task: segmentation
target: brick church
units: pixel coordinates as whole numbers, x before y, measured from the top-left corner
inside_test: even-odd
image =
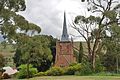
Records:
[[[57,41],[56,44],[56,53],[55,66],[58,67],[66,67],[70,65],[71,63],[75,63],[76,61],[75,54],[74,56],[73,49],[73,41],[71,40],[69,40],[69,36],[67,31],[66,16],[65,12],[64,13],[63,29],[62,34],[60,41]]]

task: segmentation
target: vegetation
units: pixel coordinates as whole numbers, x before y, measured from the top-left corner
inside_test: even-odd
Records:
[[[21,79],[24,78],[30,78],[36,76],[52,76],[71,75],[76,75],[85,76],[83,75],[111,76],[116,75],[114,76],[119,76],[120,68],[119,70],[120,62],[120,10],[120,3],[119,3],[115,0],[82,0],[80,1],[88,3],[88,12],[92,12],[92,14],[91,15],[87,17],[79,15],[75,17],[75,19],[72,25],[71,26],[83,37],[86,42],[87,46],[87,52],[84,52],[84,48],[82,42],[80,42],[79,49],[75,48],[76,54],[75,52],[77,59],[78,63],[72,64],[70,66],[63,68],[57,67],[53,67],[55,60],[55,55],[56,49],[55,51],[56,40],[51,36],[44,35],[40,35],[38,34],[42,31],[40,27],[32,23],[28,22],[25,18],[15,12],[24,11],[26,8],[25,1],[23,0],[1,0],[0,3],[0,34],[2,35],[5,40],[1,44],[3,47],[0,46],[0,51],[6,53],[10,51],[12,54],[15,50],[15,54],[13,58],[17,68],[18,66],[19,68],[19,72],[16,76]],[[0,56],[0,68],[1,68],[5,65],[5,61],[4,57],[1,53]],[[78,76],[72,76],[71,79],[70,79],[66,76],[69,80],[79,80]],[[12,45],[13,49],[10,48],[10,50],[4,50],[9,47],[6,45]],[[101,77],[97,77],[93,78],[89,77],[86,79],[97,79]],[[94,16],[94,13],[97,13],[101,15],[98,15]],[[114,79],[118,79],[116,78],[111,78],[111,80]],[[101,80],[104,78],[102,76]],[[119,74],[115,74],[115,72],[117,73]],[[56,79],[55,76],[54,79]],[[107,34],[110,33],[109,35]],[[64,80],[64,76],[63,79]]]
[[[67,75],[75,75],[75,73],[81,70],[81,64],[77,63],[79,64],[76,63],[74,63],[69,66],[70,67],[65,68],[64,72],[65,70],[64,74]]]
[[[27,78],[27,73],[26,75],[27,71],[27,65],[20,65],[19,68],[19,73],[17,73],[17,77],[20,79]],[[29,77],[32,77],[38,72],[36,68],[32,68],[34,67],[31,65],[29,67]]]
[[[119,80],[120,78],[116,76],[42,76],[40,77],[36,77],[29,79],[32,80]]]
[[[24,11],[26,9],[25,0],[16,0],[18,1],[14,0],[1,0],[0,3],[0,27],[1,25],[0,30],[1,33],[0,34],[2,34],[4,39],[6,39],[10,42],[13,42],[14,39],[16,42],[16,37],[17,39],[18,35],[21,31],[25,32],[32,31],[36,31],[40,32],[41,31],[40,27],[39,27],[36,25],[32,23],[29,23],[25,18],[15,12]]]
[[[1,53],[0,56],[0,71],[1,69],[5,64],[5,60],[3,55]]]
[[[83,46],[82,42],[80,42],[79,47],[79,53],[78,58],[79,56],[78,60],[78,63],[81,63],[83,58]]]
[[[14,58],[13,57],[15,64],[16,62],[16,66],[18,66],[22,64],[25,64],[27,60],[24,59],[28,59],[26,58],[30,59],[29,63],[30,63],[35,67],[39,70],[37,71],[44,71],[48,69],[51,65],[53,61],[52,62],[53,53],[52,48],[53,50],[54,45],[50,44],[54,42],[49,40],[51,39],[50,38],[52,37],[42,35],[40,36],[35,36],[31,38],[30,39],[30,43],[28,38],[25,43],[26,43],[25,46],[20,44],[21,45],[17,48]],[[26,45],[26,49],[24,48]],[[30,58],[33,57],[35,58]],[[27,56],[28,54],[28,58]]]
[[[120,15],[119,17],[120,13],[119,12],[120,4],[116,2],[113,1],[115,0],[87,0],[88,6],[88,11],[93,13],[93,14],[88,17],[82,16],[81,15],[76,17],[72,25],[75,30],[79,32],[79,34],[83,37],[87,44],[88,54],[87,53],[87,58],[91,65],[92,70],[95,71],[96,69],[96,62],[98,61],[95,61],[100,59],[100,55],[99,54],[103,55],[101,53],[101,52],[103,48],[104,42],[103,44],[104,40],[105,39],[109,37],[112,37],[113,32],[115,34],[120,34],[116,32],[113,31],[116,29],[118,31],[120,27],[119,26],[120,22],[119,24]],[[97,16],[94,16],[94,13],[99,13],[101,15]],[[111,34],[111,36],[107,35],[106,31],[110,32]],[[105,3],[107,5],[105,5],[101,3]],[[82,0],[83,2],[86,0]],[[119,39],[119,37],[116,38]],[[114,7],[113,5],[114,3]],[[119,42],[118,40],[117,42]]]

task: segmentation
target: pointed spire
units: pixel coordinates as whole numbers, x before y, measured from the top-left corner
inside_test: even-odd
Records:
[[[66,13],[64,11],[64,16],[63,29],[61,41],[69,41],[69,37],[68,39],[69,36],[67,30],[66,17]]]

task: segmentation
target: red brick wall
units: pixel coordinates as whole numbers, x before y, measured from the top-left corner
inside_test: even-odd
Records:
[[[60,41],[56,42],[56,55],[55,66],[60,67],[64,67],[69,66],[69,64],[76,62],[76,59],[73,53],[73,46],[72,42],[68,41],[70,42],[58,42]]]

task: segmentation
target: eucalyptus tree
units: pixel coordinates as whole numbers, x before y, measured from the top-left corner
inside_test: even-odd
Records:
[[[114,26],[113,24],[109,30],[110,34],[111,32],[111,36],[109,36],[109,37],[104,39],[103,42],[104,46],[106,49],[106,53],[103,57],[103,61],[104,65],[107,69],[109,71],[117,71],[117,73],[120,65],[120,61],[119,63],[120,59],[120,27],[118,25],[114,24]]]
[[[4,40],[5,39],[12,40],[16,39],[17,33],[21,31],[27,32],[31,30],[31,29],[33,30],[37,30],[39,32],[42,30],[36,25],[32,23],[30,23],[22,16],[17,13],[20,11],[24,11],[26,9],[25,0],[0,0],[0,34],[3,35]]]
[[[0,34],[4,36],[2,37],[12,43],[14,41],[16,42],[14,43],[18,46],[16,46],[16,50],[20,48],[23,54],[24,52],[24,55],[32,55],[33,52],[38,51],[39,50],[35,50],[33,51],[33,49],[35,48],[32,48],[35,43],[33,45],[33,40],[30,38],[34,35],[36,34],[34,33],[39,34],[41,32],[41,28],[38,26],[34,24],[29,22],[22,16],[17,13],[20,11],[24,11],[26,9],[25,0],[0,0]],[[29,67],[29,60],[30,56],[29,56],[25,58],[28,59],[27,63]],[[39,49],[39,46],[38,47]],[[30,54],[27,54],[28,53]]]
[[[79,33],[85,40],[87,44],[88,54],[89,60],[92,66],[92,69],[95,70],[95,66],[96,58],[97,55],[101,50],[103,46],[102,41],[106,36],[105,34],[107,29],[112,27],[115,23],[117,26],[118,27],[120,23],[120,6],[119,1],[115,0],[86,0],[88,1],[82,0],[84,3],[84,1],[88,3],[88,8],[87,6],[88,12],[91,12],[94,14],[88,17],[81,16],[77,16],[74,21],[72,27],[79,32]],[[95,15],[94,13],[96,13],[100,15]]]

